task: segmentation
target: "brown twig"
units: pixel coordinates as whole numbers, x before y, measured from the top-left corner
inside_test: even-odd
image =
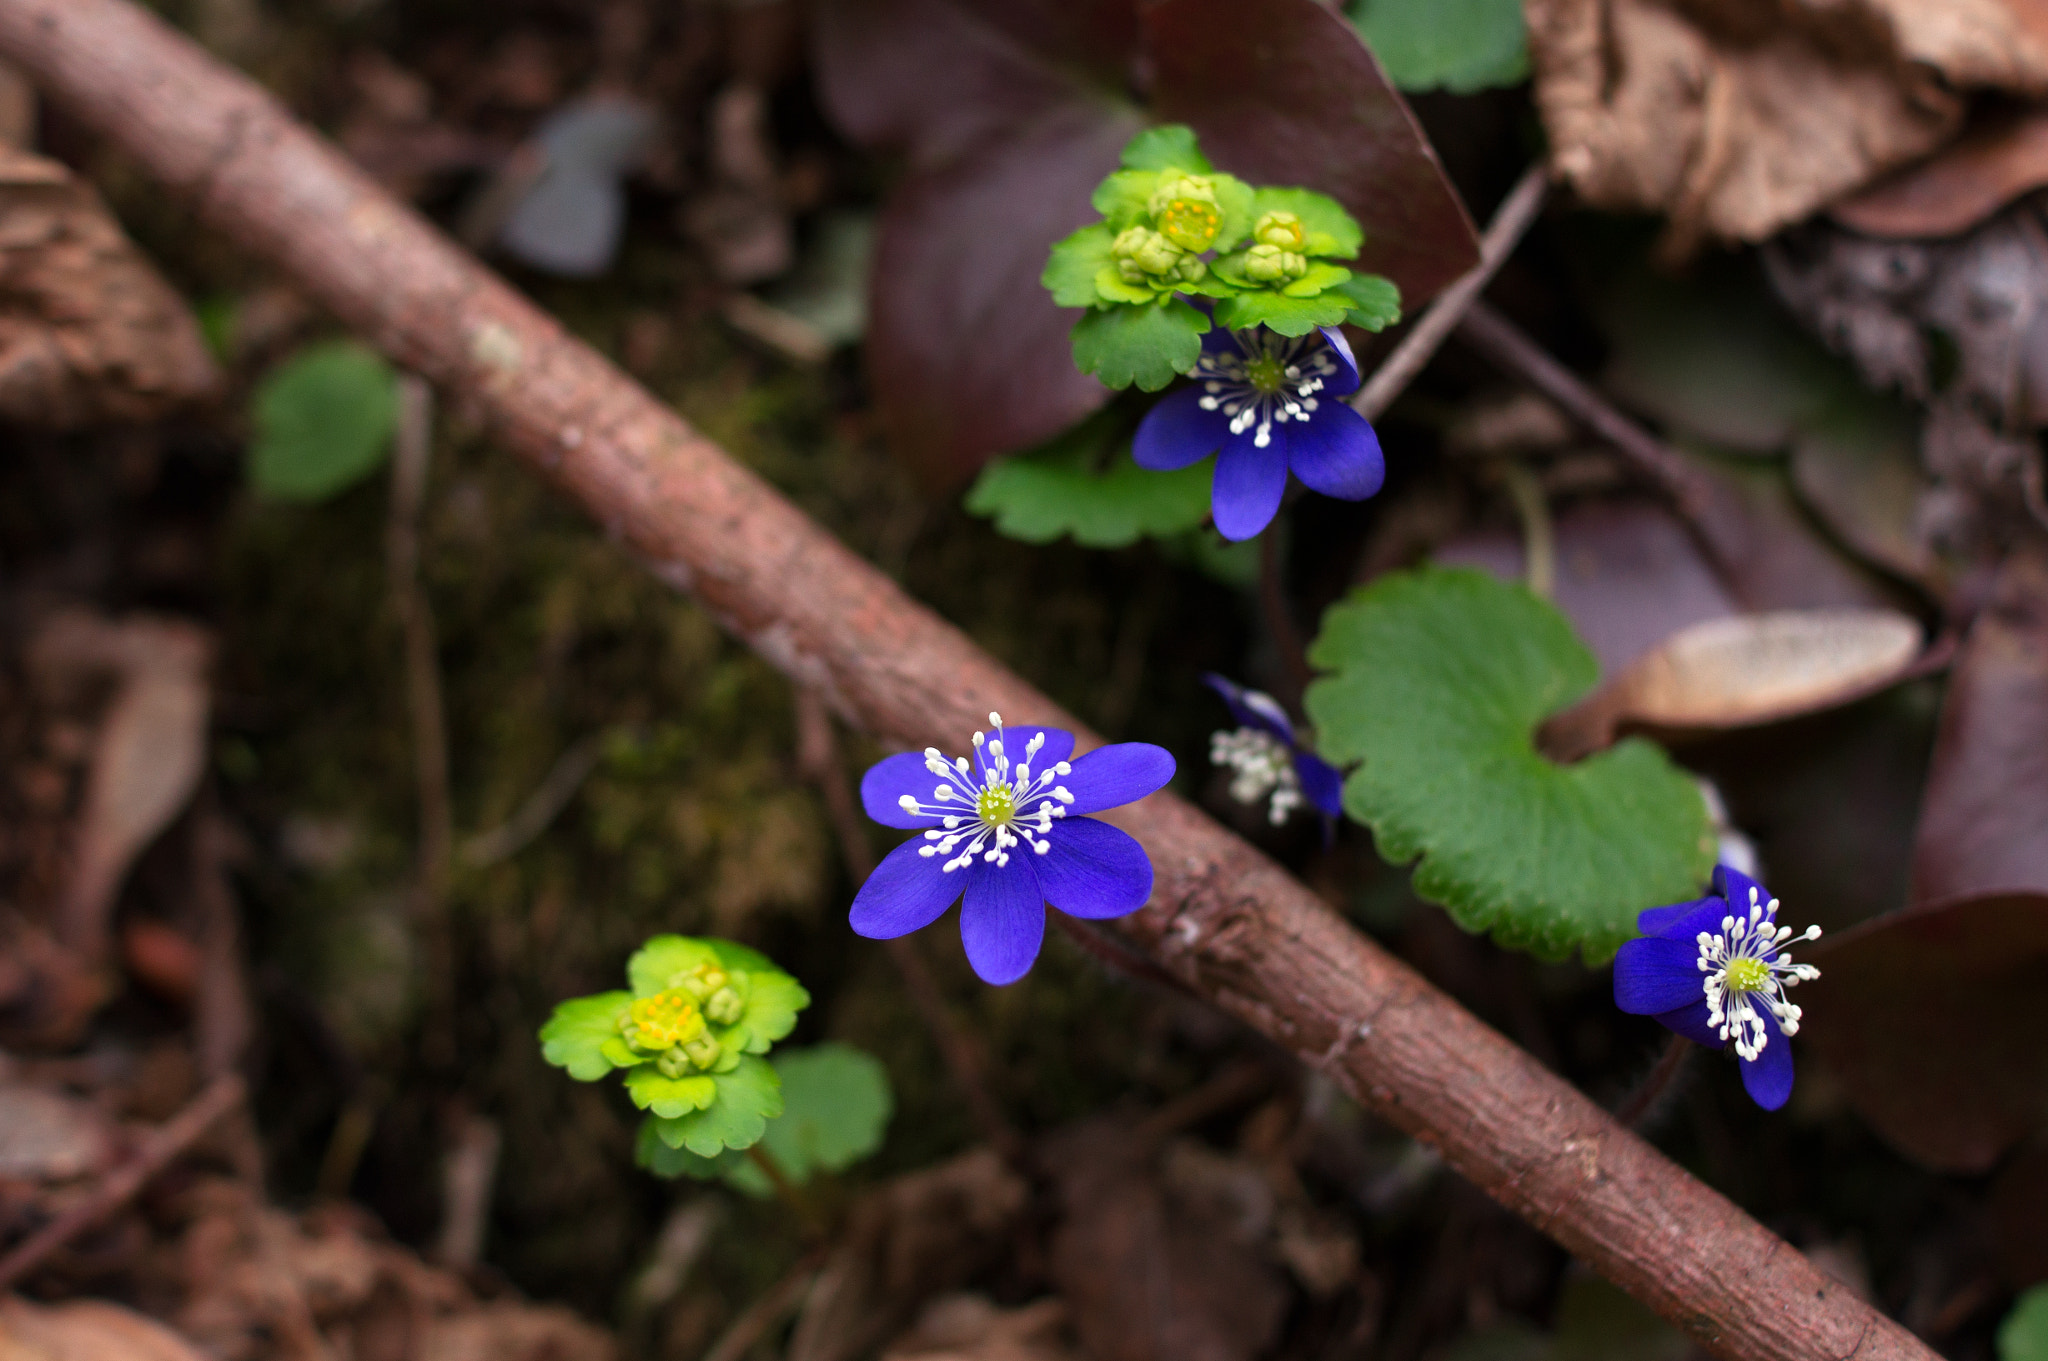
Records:
[[[39,1267],[53,1254],[124,1207],[141,1189],[200,1138],[218,1120],[241,1103],[247,1092],[241,1077],[231,1074],[214,1079],[177,1115],[151,1133],[135,1157],[113,1170],[91,1193],[0,1259],[0,1294],[9,1291]]]
[[[0,56],[17,61],[47,93],[197,204],[202,219],[253,256],[265,259],[396,359],[473,404],[497,440],[533,465],[670,583],[690,589],[726,626],[851,721],[907,747],[957,741],[993,710],[1074,730],[1084,750],[1101,740],[805,517],[796,508],[298,125],[267,93],[128,0],[0,0]],[[1288,873],[1180,799],[1160,794],[1104,816],[1141,840],[1157,871],[1151,904],[1119,924],[1120,934],[1214,1003],[1326,1069],[1352,1095],[1395,1126],[1434,1144],[1449,1165],[1720,1355],[1765,1361],[1929,1361],[1925,1344],[1832,1282],[1790,1246],[1621,1126],[1589,1100],[1332,913]]]
[[[981,1136],[1011,1164],[1020,1164],[1026,1155],[1025,1141],[1003,1114],[988,1085],[980,1049],[955,1018],[913,937],[900,937],[883,943],[901,977],[908,995],[932,1039]],[[856,883],[863,882],[875,867],[865,825],[838,752],[831,718],[817,692],[801,688],[795,692],[800,766],[821,791],[850,876]]]
[[[1540,161],[1528,168],[1497,209],[1481,240],[1481,261],[1442,292],[1352,398],[1351,405],[1369,420],[1376,420],[1420,373],[1517,246],[1542,207],[1547,186],[1547,172]]]

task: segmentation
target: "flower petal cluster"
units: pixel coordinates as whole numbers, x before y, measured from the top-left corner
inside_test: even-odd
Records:
[[[745,1148],[760,1137],[766,1121],[781,1112],[780,1084],[772,1067],[760,1057],[793,1028],[797,1014],[811,999],[799,983],[759,953],[729,941],[664,935],[651,938],[628,962],[629,989],[561,1002],[540,1032],[544,1058],[580,1081],[595,1081],[619,1070],[636,1105],[649,1112],[656,1134],[672,1147],[687,1147],[707,1158],[728,1147]]]
[[[1616,1004],[1625,1012],[1653,1016],[1672,1031],[1709,1047],[1732,1048],[1740,1060],[1745,1089],[1760,1107],[1775,1111],[1787,1101],[1795,1078],[1788,1039],[1798,1031],[1802,1012],[1786,995],[1790,988],[1820,976],[1815,966],[1794,963],[1784,947],[1820,937],[1818,925],[1798,935],[1775,921],[1780,902],[1744,873],[1724,864],[1716,868],[1710,897],[1646,911],[1637,921],[1645,936],[1622,945],[1614,964]]]
[[[1234,731],[1216,731],[1211,740],[1212,763],[1232,769],[1231,797],[1243,804],[1269,803],[1269,821],[1276,826],[1284,824],[1296,809],[1307,805],[1322,815],[1327,835],[1342,810],[1342,774],[1307,748],[1285,710],[1269,694],[1240,686],[1217,674],[1207,673],[1201,679],[1222,698],[1240,726]]]
[[[890,939],[928,926],[964,895],[960,933],[976,974],[992,984],[1010,984],[1027,973],[1041,949],[1047,905],[1092,920],[1122,916],[1142,906],[1150,894],[1154,870],[1143,848],[1123,831],[1085,815],[1133,802],[1161,788],[1174,774],[1175,761],[1163,748],[1143,743],[1108,744],[1070,762],[1075,738],[1064,730],[1034,727],[1005,729],[998,714],[989,715],[993,734],[975,732],[972,757],[946,758],[935,748],[888,757],[865,772],[860,789],[868,816],[884,825],[921,832],[888,854],[858,892],[849,917],[855,932],[868,938]]]
[[[1135,434],[1132,456],[1141,468],[1164,471],[1186,467],[1215,452],[1218,456],[1211,494],[1215,528],[1228,540],[1247,540],[1264,530],[1279,510],[1290,471],[1313,490],[1338,499],[1363,500],[1378,492],[1384,480],[1384,460],[1376,433],[1365,419],[1339,398],[1358,389],[1358,364],[1341,332],[1327,327],[1290,339],[1263,328],[1240,332],[1217,328],[1201,337],[1202,352],[1186,386],[1163,397],[1146,415]]]

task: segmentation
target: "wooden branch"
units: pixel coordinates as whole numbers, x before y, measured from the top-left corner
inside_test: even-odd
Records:
[[[404,366],[461,395],[486,414],[496,438],[577,502],[664,581],[695,594],[726,626],[852,722],[904,746],[959,745],[989,714],[1074,728],[1084,749],[1100,740],[849,550],[295,122],[269,95],[127,0],[0,0],[0,55],[19,63],[51,96],[129,151],[242,249],[275,264]],[[1920,1343],[1338,918],[1276,865],[1178,798],[1159,794],[1111,818],[1144,842],[1159,873],[1152,903],[1122,924],[1125,937],[1214,1002],[1330,1074],[1382,1117],[1435,1147],[1458,1172],[1725,1357],[1808,1361],[1931,1357]]]

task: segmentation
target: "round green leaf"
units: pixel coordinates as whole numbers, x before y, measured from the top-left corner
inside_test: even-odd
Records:
[[[810,995],[795,979],[778,971],[749,972],[746,1006],[740,1020],[721,1034],[721,1042],[728,1035],[739,1041],[738,1047],[751,1054],[766,1053],[774,1042],[788,1035],[795,1025],[797,1012],[809,1004]]]
[[[1634,917],[1644,909],[1694,897],[1712,864],[1713,837],[1698,787],[1655,746],[1636,737],[1569,767],[1554,765],[1534,749],[1533,731],[1547,717],[1592,688],[1598,665],[1560,613],[1524,589],[1471,569],[1426,569],[1383,577],[1329,610],[1309,658],[1329,675],[1310,687],[1305,703],[1325,759],[1361,763],[1344,785],[1345,812],[1372,828],[1381,853],[1397,865],[1422,857],[1413,879],[1418,895],[1445,906],[1466,930],[1489,931],[1504,945],[1557,959],[1578,948],[1590,964],[1603,961],[1635,933]]]
[[[779,1079],[774,1069],[762,1058],[748,1057],[730,1074],[716,1078],[716,1095],[703,1109],[670,1115],[657,1110],[654,1127],[658,1138],[670,1148],[685,1148],[705,1158],[713,1158],[726,1148],[743,1149],[761,1140],[768,1120],[783,1113],[783,1101]]]
[[[1517,84],[1527,78],[1529,68],[1522,0],[1356,0],[1350,8],[1351,19],[1378,58],[1392,83],[1404,91],[1446,90],[1456,95],[1487,88]]]
[[[1191,370],[1201,354],[1201,335],[1209,329],[1209,320],[1184,301],[1173,299],[1157,304],[1117,306],[1088,312],[1072,329],[1073,356],[1077,367],[1113,388],[1136,386],[1145,391],[1160,391],[1176,377]]]
[[[1156,171],[1175,167],[1193,173],[1208,173],[1214,168],[1200,150],[1193,130],[1183,124],[1170,124],[1148,128],[1135,135],[1126,145],[1121,154],[1121,162],[1126,169]]]
[[[1106,225],[1098,223],[1080,229],[1053,246],[1041,279],[1058,306],[1065,307],[1093,306],[1098,302],[1096,277],[1102,269],[1113,268],[1110,251],[1115,233]]]
[[[355,341],[336,341],[308,347],[270,373],[255,393],[252,412],[254,432],[247,463],[250,482],[261,495],[279,500],[305,502],[322,501],[371,475],[388,454],[398,408],[396,375],[380,355]]]
[[[870,1054],[845,1044],[827,1043],[809,1049],[788,1051],[773,1062],[782,1082],[784,1113],[769,1123],[762,1145],[792,1182],[802,1184],[821,1171],[838,1171],[870,1155],[880,1146],[894,1103],[886,1068]],[[773,1193],[766,1176],[750,1162],[736,1162],[724,1171],[728,1182],[760,1197]]]
[[[666,1077],[654,1064],[644,1064],[630,1070],[624,1080],[628,1092],[638,1108],[651,1111],[658,1117],[679,1117],[713,1105],[724,1079],[702,1074],[694,1074],[681,1078]]]
[[[2014,1308],[2001,1325],[1997,1337],[1999,1361],[2048,1361],[2048,1285],[2037,1285],[2020,1296]]]
[[[635,997],[645,997],[660,993],[673,985],[671,980],[702,965],[726,967],[708,942],[676,935],[661,935],[649,939],[628,961],[629,984]]]
[[[1121,409],[1111,406],[1038,449],[988,465],[966,495],[965,506],[972,513],[993,518],[999,533],[1025,542],[1044,543],[1068,534],[1085,547],[1124,547],[1145,536],[1162,537],[1200,526],[1209,514],[1212,468],[1208,460],[1169,473],[1138,469],[1127,453],[1131,424]]]
[[[593,1081],[602,1078],[615,1067],[629,1066],[633,1060],[622,1062],[612,1054],[614,1043],[624,1049],[617,1025],[633,1000],[630,993],[619,991],[569,1000],[559,1004],[539,1032],[545,1062],[566,1069],[576,1080]]]
[[[1362,275],[1353,273],[1346,281],[1333,287],[1331,291],[1343,297],[1352,307],[1345,318],[1348,323],[1368,331],[1377,332],[1399,321],[1402,314],[1399,288],[1390,280],[1378,275]]]
[[[1319,326],[1330,326],[1342,323],[1352,307],[1347,297],[1335,291],[1309,298],[1290,297],[1281,292],[1260,290],[1247,292],[1217,301],[1214,311],[1215,323],[1230,329],[1243,331],[1262,324],[1278,334],[1293,337],[1305,335]]]
[[[745,1164],[744,1152],[728,1149],[714,1158],[703,1157],[683,1147],[671,1147],[661,1138],[659,1117],[650,1116],[643,1120],[636,1137],[635,1164],[655,1175],[670,1179],[687,1176],[704,1181],[729,1174]]]

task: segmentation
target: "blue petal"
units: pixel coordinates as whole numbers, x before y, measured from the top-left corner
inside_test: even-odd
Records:
[[[1338,396],[1349,395],[1360,386],[1361,377],[1355,356],[1341,330],[1335,327],[1321,327],[1320,333],[1333,351],[1340,365],[1340,373],[1326,385],[1322,392]]]
[[[1150,859],[1137,841],[1119,829],[1091,818],[1071,817],[1054,823],[1046,838],[1052,848],[1046,854],[1031,857],[1046,903],[1072,916],[1095,919],[1120,917],[1141,907],[1150,895],[1154,874]]]
[[[1704,975],[1698,968],[1699,949],[1693,944],[1655,936],[1626,941],[1619,949],[1613,965],[1613,986],[1616,1005],[1625,1012],[1640,1015],[1655,1015],[1688,1006],[1704,996]]]
[[[1384,460],[1376,433],[1363,416],[1339,400],[1322,401],[1306,423],[1289,426],[1288,455],[1290,469],[1306,486],[1329,497],[1346,500],[1363,500],[1375,494],[1384,482]]]
[[[1005,753],[1013,766],[1024,761],[1030,742],[1042,734],[1046,740],[1037,755],[1031,758],[1031,769],[1041,771],[1069,756],[1074,748],[1074,738],[1071,731],[1033,726],[1015,726],[1005,725],[1002,738]],[[983,766],[982,753],[978,752],[975,758],[977,768]]]
[[[1342,813],[1342,793],[1344,777],[1336,768],[1310,753],[1297,751],[1294,757],[1294,765],[1304,793],[1311,805],[1327,816],[1336,817]]]
[[[1216,529],[1227,540],[1240,541],[1256,536],[1272,521],[1280,506],[1286,484],[1288,464],[1285,427],[1275,425],[1270,445],[1257,448],[1253,429],[1228,438],[1217,460],[1212,489],[1212,510]]]
[[[905,829],[934,827],[939,824],[942,815],[908,814],[897,801],[906,793],[922,803],[931,804],[943,779],[927,770],[925,754],[917,752],[890,756],[870,767],[862,778],[860,792],[864,809],[871,819],[886,826]]]
[[[1240,725],[1252,727],[1268,732],[1292,746],[1295,740],[1294,728],[1283,708],[1267,694],[1241,686],[1215,673],[1203,673],[1201,680],[1220,695]]]
[[[885,857],[859,890],[848,917],[855,933],[871,939],[889,939],[915,931],[931,923],[959,898],[968,880],[964,872],[944,873],[942,856],[922,857],[918,852],[927,843],[920,836],[905,842]]]
[[[1779,1029],[1771,1013],[1765,1010],[1761,1012],[1768,1039],[1755,1060],[1744,1060],[1741,1064],[1743,1084],[1753,1101],[1763,1110],[1774,1111],[1784,1106],[1789,1097],[1794,1081],[1794,1068],[1789,1041]]]
[[[1228,436],[1229,418],[1219,411],[1204,411],[1199,405],[1203,392],[1199,384],[1184,387],[1157,401],[1139,424],[1132,446],[1133,460],[1142,468],[1158,471],[1171,471],[1191,465],[1219,449]]]
[[[1767,907],[1773,900],[1773,894],[1741,871],[1724,864],[1717,864],[1714,873],[1714,888],[1729,904],[1728,915],[1746,917],[1752,905],[1753,892],[1755,905]]]
[[[1066,806],[1066,816],[1082,815],[1135,802],[1165,785],[1175,773],[1176,761],[1165,749],[1150,743],[1117,743],[1099,748],[1074,761],[1071,774],[1059,782],[1073,794],[1075,801]]]
[[[1028,972],[1041,948],[1045,918],[1044,897],[1031,862],[1037,858],[1027,847],[1012,847],[1008,865],[999,866],[977,859],[964,870],[966,898],[961,917],[962,940],[972,968],[985,981],[998,986],[1014,982]]]
[[[1721,918],[1729,914],[1725,902],[1716,895],[1700,899],[1647,910],[1639,915],[1637,923],[1639,931],[1646,935],[1659,936],[1674,940],[1694,940],[1700,930],[1717,931]],[[1696,915],[1700,918],[1697,924],[1687,919]]]
[[[1715,1050],[1723,1049],[1725,1045],[1717,1028],[1709,1023],[1709,1008],[1703,996],[1688,1006],[1659,1014],[1654,1018],[1678,1035]]]

